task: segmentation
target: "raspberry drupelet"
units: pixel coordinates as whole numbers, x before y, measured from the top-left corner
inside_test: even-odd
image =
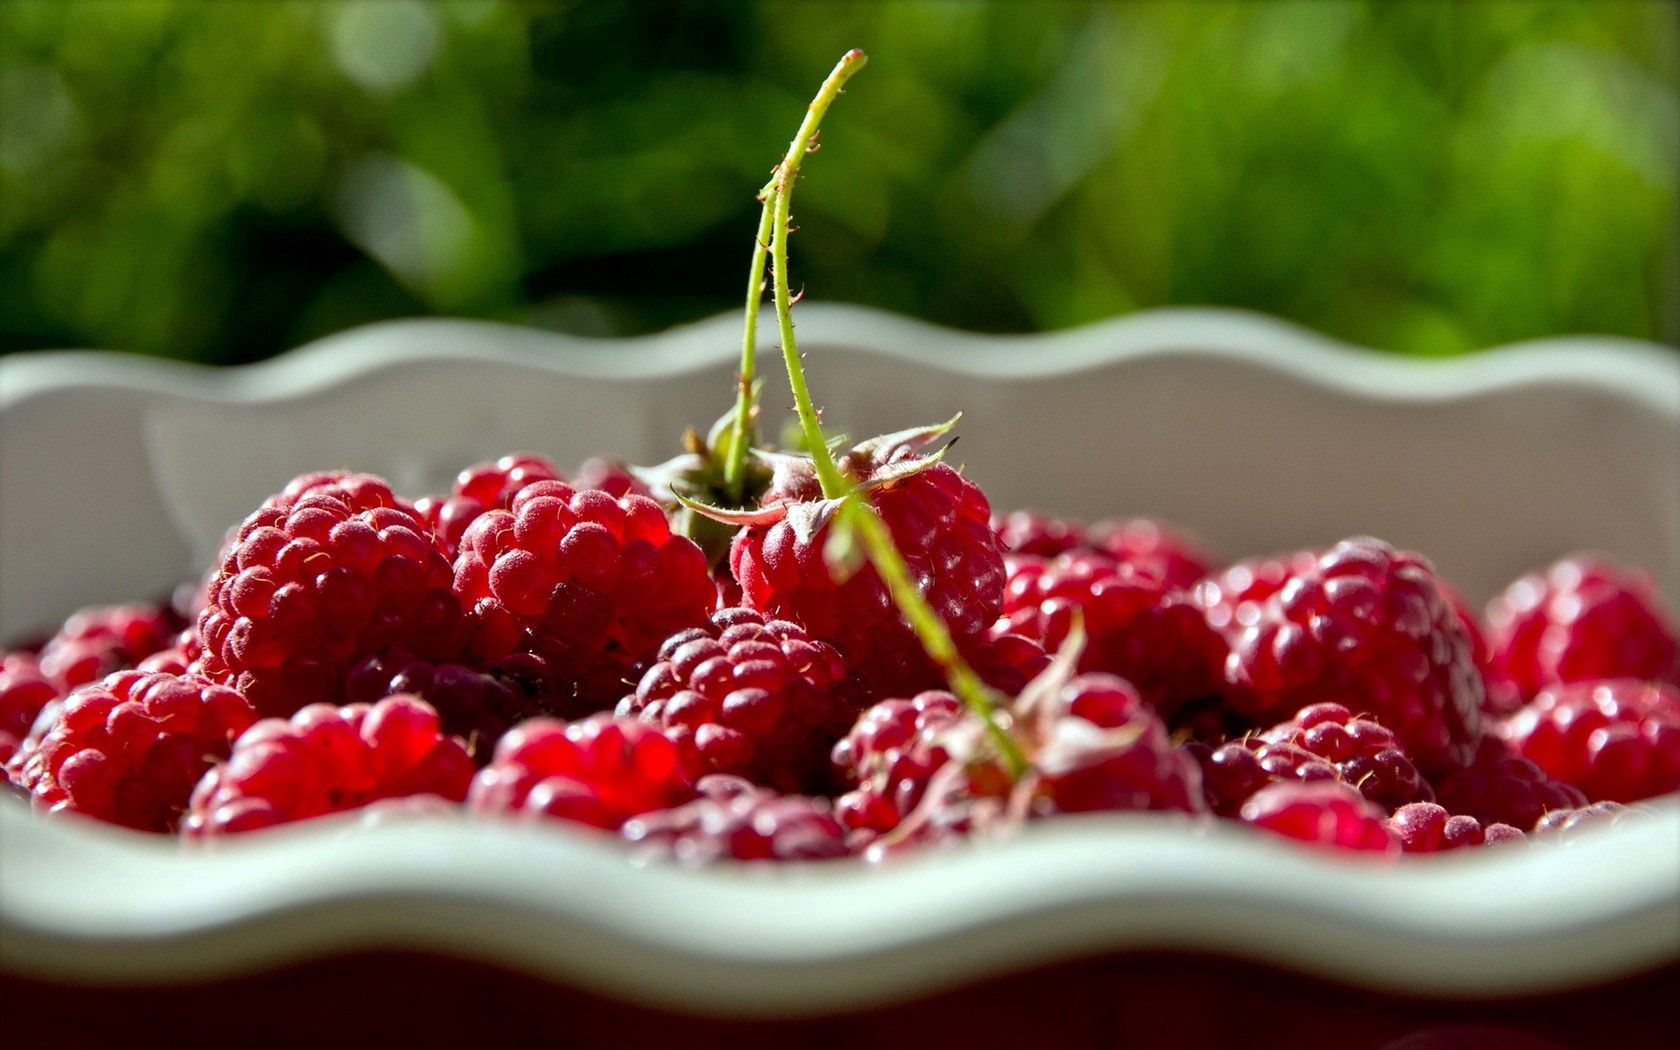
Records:
[[[819,791],[830,785],[828,752],[858,717],[865,694],[841,654],[830,644],[813,639],[800,626],[748,608],[731,608],[714,613],[704,625],[678,632],[662,643],[656,661],[642,677],[634,692],[619,702],[618,714],[660,726],[677,742],[695,775],[730,773],[784,792]]]
[[[1420,769],[1433,776],[1469,762],[1482,735],[1481,715],[1484,687],[1468,635],[1426,560],[1367,537],[1343,541],[1315,560],[1310,570],[1290,572],[1283,586],[1255,610],[1255,621],[1242,629],[1225,664],[1229,703],[1242,714],[1258,720],[1288,718],[1303,707],[1322,702],[1341,703],[1388,726]]]
[[[1338,782],[1326,781],[1311,783],[1282,782],[1266,787],[1250,798],[1241,808],[1240,819],[1255,827],[1320,848],[1390,857],[1400,852],[1401,841],[1389,826],[1382,811],[1350,787]]]
[[[599,490],[579,490],[559,481],[541,481],[528,485],[513,498],[510,509],[485,511],[468,527],[455,561],[455,592],[468,612],[470,656],[483,666],[496,667],[507,662],[538,667],[560,715],[579,716],[609,707],[629,690],[651,662],[663,641],[680,630],[703,624],[717,597],[704,554],[690,539],[673,534],[662,509],[650,499],[635,495],[615,498]]]
[[[1401,807],[1387,821],[1388,828],[1400,842],[1402,850],[1407,853],[1434,853],[1476,846],[1525,841],[1526,836],[1522,830],[1507,824],[1493,823],[1485,826],[1475,818],[1465,815],[1452,815],[1442,806],[1429,802],[1416,802]]]
[[[1680,789],[1680,689],[1667,683],[1621,679],[1554,686],[1543,691],[1498,728],[1501,737],[1520,755],[1534,762],[1551,776],[1579,788],[1592,801],[1634,802]]]
[[[1320,553],[1310,549],[1284,555],[1240,561],[1199,581],[1192,589],[1192,599],[1203,612],[1205,619],[1212,628],[1233,640],[1241,636],[1244,629],[1259,622],[1264,605],[1292,578],[1311,572]]]
[[[933,774],[951,758],[941,736],[964,718],[962,702],[947,691],[927,691],[909,699],[893,699],[879,702],[866,710],[849,732],[833,749],[832,760],[843,781],[854,786],[836,801],[836,815],[847,828],[858,831],[887,832],[898,826],[918,805]]]
[[[1583,807],[1588,801],[1580,790],[1551,776],[1532,761],[1515,753],[1498,736],[1489,736],[1484,740],[1471,764],[1435,781],[1436,800],[1451,813],[1472,816],[1484,825],[1502,823],[1523,829],[1532,828],[1547,811]]]
[[[546,458],[530,453],[512,453],[496,460],[467,467],[458,474],[449,495],[441,497],[425,497],[415,503],[416,512],[431,529],[446,556],[452,558],[456,555],[460,541],[468,526],[482,514],[493,509],[507,510],[514,496],[534,482],[563,480],[557,468]]]
[[[465,634],[461,607],[452,590],[450,568],[421,520],[394,496],[384,481],[370,475],[321,474],[301,476],[247,518],[226,550],[197,630],[204,650],[197,664],[208,677],[241,691],[264,716],[285,716],[308,704],[343,702],[347,673],[357,662],[388,648],[400,648],[428,661],[454,657]]]
[[[0,769],[5,766],[28,734],[37,717],[45,707],[60,695],[60,689],[41,672],[37,659],[28,652],[0,653]]]
[[[1224,640],[1207,626],[1202,614],[1185,593],[1153,571],[1137,568],[1093,553],[1073,553],[1046,560],[1027,555],[1009,557],[1009,576],[999,628],[1025,635],[1053,651],[1059,649],[1079,622],[1088,639],[1079,661],[1080,669],[1116,674],[1133,683],[1150,703],[1170,718],[1188,704],[1216,694],[1220,688],[1219,673],[1227,649]]]
[[[777,793],[730,775],[714,774],[700,779],[697,798],[676,807],[646,813],[625,822],[620,833],[636,847],[639,857],[670,859],[682,864],[699,865],[723,861],[816,861],[843,858],[849,854],[846,835],[825,799]]]
[[[879,695],[907,696],[940,684],[942,677],[894,606],[874,566],[866,565],[839,579],[824,558],[835,501],[823,499],[806,459],[781,456],[763,510],[740,518],[746,524],[731,543],[730,564],[747,606],[802,624],[811,636],[836,646]],[[929,603],[958,639],[973,638],[990,627],[1001,609],[1004,575],[1001,551],[989,522],[989,505],[981,489],[944,463],[930,463],[913,449],[929,432],[909,432],[864,443],[842,458],[840,467],[855,480],[887,527]]]
[[[1100,554],[1158,576],[1174,587],[1187,588],[1208,574],[1212,561],[1194,542],[1161,522],[1146,518],[1097,522],[1087,526],[1072,520],[1049,517],[1032,511],[1017,510],[993,522],[1004,552],[1048,558],[1075,552]]]
[[[1680,685],[1680,635],[1671,616],[1662,606],[1649,577],[1596,556],[1578,555],[1519,579],[1490,603],[1487,614],[1490,682],[1501,710],[1511,710],[1551,685],[1625,677]]]
[[[1632,807],[1612,801],[1600,801],[1573,808],[1552,810],[1545,814],[1535,825],[1532,832],[1537,839],[1567,841],[1574,838],[1583,830],[1612,827],[1638,814],[1640,807]]]
[[[455,803],[464,799],[474,770],[463,744],[442,732],[436,712],[417,698],[395,695],[372,705],[309,705],[286,720],[271,717],[252,726],[236,739],[227,761],[208,771],[194,788],[181,833],[192,839],[260,829],[357,809],[387,800],[431,795]]]
[[[149,605],[116,605],[84,609],[71,616],[41,650],[38,657],[41,672],[54,682],[62,693],[102,678],[113,672],[132,668],[142,660],[172,644],[185,623],[172,608]]]
[[[423,661],[402,650],[387,650],[356,665],[347,677],[346,696],[350,702],[373,703],[392,694],[412,695],[428,703],[438,713],[445,731],[461,739],[477,763],[487,762],[501,736],[516,723],[546,713],[540,694],[507,676],[483,672],[459,663]]]
[[[503,737],[490,764],[476,775],[468,796],[469,807],[475,812],[556,818],[614,831],[632,817],[684,803],[695,796],[696,789],[676,744],[656,728],[633,720],[597,715],[569,724],[545,717],[521,723]]]
[[[1401,748],[1393,733],[1374,719],[1354,715],[1343,705],[1325,703],[1306,707],[1289,720],[1264,731],[1211,749],[1204,746],[1191,748],[1201,762],[1204,786],[1213,810],[1223,816],[1234,816],[1253,793],[1274,782],[1336,780],[1349,785],[1389,813],[1406,804],[1433,800],[1433,790]]]
[[[74,812],[134,829],[155,832],[173,832],[198,779],[214,761],[228,754],[231,742],[256,720],[255,712],[240,694],[196,675],[123,671],[73,692],[60,703],[41,736],[14,758],[13,778],[40,810]]]

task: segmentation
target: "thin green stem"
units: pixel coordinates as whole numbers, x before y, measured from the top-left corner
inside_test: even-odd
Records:
[[[788,282],[787,247],[792,194],[804,157],[810,150],[823,117],[848,80],[866,64],[868,58],[860,49],[847,52],[838,62],[811,103],[785,157],[768,187],[774,205],[771,246],[774,303],[779,324],[784,361],[805,440],[823,491],[828,498],[841,498],[850,488],[826,446],[799,357],[791,312],[792,300]]]
[[[893,599],[931,658],[941,669],[955,694],[982,722],[997,747],[1012,778],[1019,778],[1028,768],[1020,746],[999,721],[994,694],[962,656],[944,621],[926,600],[899,551],[887,526],[867,500],[855,495],[844,502],[841,512],[846,525],[852,528]]]
[[[724,467],[724,478],[727,490],[734,502],[739,504],[744,497],[744,481],[746,454],[751,441],[757,335],[757,327],[765,284],[764,277],[774,213],[774,197],[766,194],[755,240],[749,275],[736,406],[730,433],[731,439]]]

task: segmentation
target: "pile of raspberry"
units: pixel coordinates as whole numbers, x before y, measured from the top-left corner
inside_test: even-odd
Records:
[[[1371,538],[1225,564],[1173,527],[1145,518],[1085,523],[1020,511],[997,516],[972,478],[915,447],[926,436],[908,433],[861,444],[844,458],[951,641],[934,659],[872,566],[834,557],[837,512],[798,456],[779,456],[763,496],[729,520],[727,550],[689,538],[693,515],[618,463],[594,459],[569,476],[539,454],[519,453],[464,469],[450,490],[407,502],[378,476],[341,472],[299,476],[251,511],[183,601],[81,609],[49,636],[0,654],[0,760],[10,785],[38,809],[206,843],[351,812],[386,820],[439,815],[534,823],[618,841],[629,858],[690,864],[885,858],[1015,834],[1026,824],[1078,815],[1148,812],[1191,833],[1220,822],[1367,859],[1521,843],[1633,818],[1643,801],[1680,791],[1680,634],[1648,575],[1597,556],[1577,555],[1517,580],[1478,615],[1424,557]]]

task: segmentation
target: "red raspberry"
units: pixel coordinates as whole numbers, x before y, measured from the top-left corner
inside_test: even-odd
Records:
[[[1014,511],[993,524],[1004,552],[1049,558],[1068,553],[1099,553],[1162,578],[1172,587],[1189,587],[1210,572],[1210,560],[1194,543],[1156,520],[1143,518],[1092,523],[1088,528],[1075,521],[1047,517],[1031,511]]]
[[[1017,695],[1048,666],[1051,659],[1039,643],[1023,635],[993,630],[984,634],[958,640],[958,648],[971,669],[991,687],[1009,696]]]
[[[1488,606],[1490,678],[1496,693],[1509,693],[1500,706],[1510,710],[1548,686],[1573,682],[1619,678],[1632,678],[1680,685],[1680,635],[1660,603],[1650,578],[1594,556],[1579,555],[1518,580]]]
[[[1280,591],[1291,578],[1312,572],[1320,552],[1307,550],[1285,555],[1237,562],[1219,573],[1207,577],[1194,586],[1192,596],[1210,626],[1234,641],[1246,628],[1260,622],[1262,611],[1269,599]]]
[[[1485,827],[1473,817],[1464,815],[1452,816],[1442,806],[1429,802],[1416,802],[1401,807],[1387,821],[1388,828],[1399,840],[1403,851],[1407,853],[1435,853],[1468,847],[1522,841],[1527,838],[1521,830],[1506,824],[1495,823]]]
[[[640,676],[664,639],[685,628],[703,623],[716,595],[704,554],[691,540],[673,534],[661,508],[648,498],[632,495],[617,499],[597,490],[577,490],[559,481],[541,481],[528,485],[514,497],[510,510],[489,510],[477,518],[465,533],[455,564],[455,591],[469,611],[471,654],[488,666],[522,653],[534,654],[551,680],[551,688],[565,690],[560,714],[588,713],[611,705]]]
[[[1244,628],[1225,665],[1233,707],[1251,717],[1286,717],[1311,704],[1337,701],[1392,728],[1405,750],[1425,773],[1437,773],[1469,762],[1481,737],[1483,682],[1462,624],[1442,593],[1428,561],[1369,538],[1343,541],[1317,559],[1309,571],[1294,574],[1259,610],[1256,622]]]
[[[478,763],[487,761],[501,736],[515,724],[543,713],[543,702],[528,690],[498,675],[482,672],[458,663],[429,663],[400,650],[388,650],[357,665],[347,677],[346,696],[352,702],[370,704],[390,695],[403,694],[419,697],[437,711],[446,733],[460,738]]]
[[[35,657],[25,652],[0,654],[0,767],[4,767],[28,734],[37,717],[45,707],[60,695],[60,689],[43,674]]]
[[[60,704],[39,740],[20,751],[12,771],[16,783],[31,795],[37,810],[74,812],[138,830],[165,832],[173,831],[196,782],[213,761],[227,754],[231,741],[255,721],[255,713],[240,694],[195,675],[122,671],[75,691]]]
[[[1011,556],[1001,628],[1028,636],[1054,652],[1063,645],[1076,622],[1082,622],[1087,641],[1078,663],[1082,670],[1114,673],[1133,683],[1151,704],[1170,716],[1191,702],[1217,693],[1219,668],[1226,652],[1223,640],[1207,626],[1199,609],[1181,592],[1157,575],[1094,554],[1067,554],[1048,561],[1030,556]]]
[[[508,510],[514,497],[527,486],[535,482],[564,480],[559,472],[547,458],[528,453],[513,453],[492,462],[483,463],[463,469],[457,477],[450,494],[445,497],[425,497],[415,503],[416,512],[431,529],[446,556],[454,558],[466,529],[484,512],[494,509]]]
[[[202,648],[194,631],[190,629],[181,632],[171,645],[152,654],[138,663],[135,669],[151,672],[159,671],[177,674],[189,673],[194,663],[202,654]]]
[[[1036,779],[1026,811],[1030,818],[1062,813],[1139,810],[1205,811],[1197,763],[1184,751],[1173,746],[1162,723],[1127,681],[1105,674],[1083,674],[1066,683],[1048,709],[1057,712],[1045,728],[1041,725],[1028,782]]]
[[[964,707],[954,695],[941,691],[926,691],[911,699],[892,699],[876,703],[860,717],[847,736],[835,745],[831,758],[844,781],[856,786],[837,800],[836,815],[850,829],[877,832],[891,831],[918,805],[933,774],[951,758],[941,736],[964,718]]]
[[[792,795],[780,795],[733,776],[714,774],[699,781],[700,797],[674,808],[647,813],[625,822],[621,833],[643,856],[669,858],[685,864],[702,864],[725,860],[748,861],[812,861],[845,857],[849,852],[843,827],[836,821],[826,800]]]
[[[1353,714],[1342,705],[1325,703],[1305,707],[1292,719],[1259,733],[1214,749],[1192,749],[1201,758],[1204,785],[1215,813],[1232,816],[1252,794],[1273,782],[1338,780],[1357,789],[1363,796],[1390,813],[1405,804],[1433,799],[1433,790],[1401,748],[1393,733],[1375,720]]]
[[[1584,806],[1587,800],[1580,790],[1553,778],[1533,762],[1512,752],[1502,740],[1489,736],[1483,743],[1470,766],[1450,773],[1435,783],[1437,801],[1452,813],[1472,816],[1483,824],[1502,823],[1525,829],[1533,827],[1547,811]]]
[[[824,556],[829,534],[827,520],[837,505],[822,499],[808,473],[788,466],[780,470],[761,511],[731,544],[730,565],[748,606],[802,624],[812,636],[838,647],[880,695],[907,695],[939,685],[942,677],[898,612],[873,566],[865,564],[843,581],[836,581]],[[935,463],[903,476],[918,460],[910,444],[896,436],[862,446],[844,459],[843,468],[861,482],[930,604],[959,638],[981,634],[996,619],[1001,605],[1004,576],[1001,552],[989,525],[989,506],[982,491],[949,466]]]
[[[1640,809],[1611,801],[1599,801],[1574,808],[1553,810],[1545,814],[1533,828],[1533,833],[1537,838],[1560,839],[1566,840],[1574,838],[1584,829],[1595,827],[1612,827],[1638,814]]]
[[[1581,789],[1589,800],[1631,802],[1680,790],[1680,688],[1664,683],[1624,679],[1598,682],[1579,682],[1547,689],[1500,726],[1500,734],[1515,752],[1529,759],[1552,776]]]
[[[240,690],[263,715],[285,716],[310,703],[343,701],[346,674],[358,661],[393,646],[430,660],[449,659],[458,651],[463,634],[462,610],[450,587],[450,569],[425,527],[380,479],[367,475],[337,474],[301,476],[248,517],[227,549],[213,585],[214,594],[197,627],[204,649],[199,664],[206,676]]]
[[[650,488],[622,462],[599,457],[592,457],[584,461],[574,473],[571,483],[577,489],[596,489],[618,498],[630,495],[637,495],[654,498]]]
[[[43,647],[39,655],[40,670],[64,692],[100,679],[115,671],[132,668],[142,659],[167,647],[176,639],[184,624],[171,608],[146,605],[120,605],[84,609],[71,616],[62,627]]]
[[[524,722],[504,736],[490,765],[478,773],[469,792],[468,803],[475,812],[554,817],[614,831],[630,818],[687,802],[696,792],[676,744],[657,729],[635,721],[598,715],[570,724],[543,717]]]
[[[435,710],[415,697],[392,696],[372,705],[309,705],[286,720],[270,717],[239,735],[226,762],[207,772],[194,790],[182,831],[187,837],[210,837],[259,829],[365,807],[384,800],[431,794],[454,803],[464,800],[474,767],[460,742],[442,733]]]
[[[661,726],[677,741],[692,768],[699,773],[731,773],[783,791],[814,790],[828,784],[828,752],[860,713],[862,694],[843,657],[830,644],[812,639],[800,626],[750,609],[734,608],[716,612],[705,625],[678,632],[662,643],[657,661],[618,707],[618,714]]]
[[[1401,842],[1387,824],[1382,811],[1347,785],[1335,782],[1298,783],[1281,782],[1262,789],[1241,806],[1240,818],[1253,826],[1321,848],[1392,855],[1400,851]]]

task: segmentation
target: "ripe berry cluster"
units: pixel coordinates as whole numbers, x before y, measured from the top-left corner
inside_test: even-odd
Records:
[[[1680,636],[1646,575],[1595,556],[1578,555],[1513,583],[1479,618],[1425,558],[1365,536],[1283,555],[1225,563],[1172,527],[1146,518],[1084,524],[1016,510],[997,517],[980,486],[931,447],[951,424],[877,437],[838,453],[819,423],[793,339],[786,271],[787,202],[821,116],[862,58],[853,52],[836,69],[769,186],[754,282],[773,256],[775,302],[802,438],[793,452],[760,448],[753,399],[755,305],[749,310],[737,409],[663,467],[637,470],[594,459],[569,477],[542,455],[519,453],[464,469],[451,489],[408,502],[371,474],[312,473],[287,483],[233,530],[210,574],[179,603],[83,609],[45,642],[0,654],[0,759],[9,782],[40,808],[203,841],[356,810],[401,816],[453,810],[479,818],[559,824],[622,841],[631,855],[690,863],[880,857],[1000,835],[1072,814],[1154,811],[1184,825],[1225,822],[1356,855],[1428,853],[1519,841],[1628,818],[1630,804],[1680,790]]]

